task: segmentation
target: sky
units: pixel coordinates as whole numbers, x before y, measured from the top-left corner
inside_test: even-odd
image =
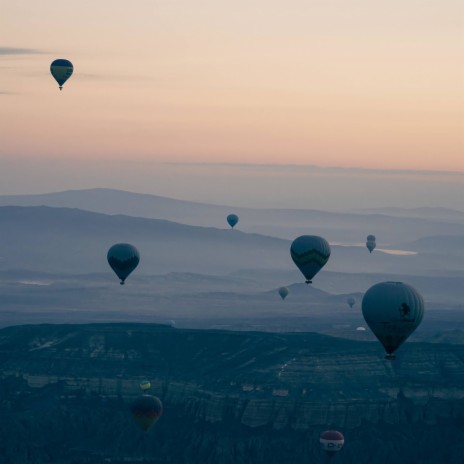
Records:
[[[342,169],[325,171],[335,187],[343,169],[359,169],[365,180],[362,190],[393,170],[413,172],[417,198],[424,203],[432,201],[422,181],[427,177],[434,192],[440,189],[439,203],[449,205],[448,198],[461,192],[464,166],[464,3],[460,0],[289,0],[253,0],[229,2],[214,0],[59,1],[3,0],[0,13],[0,193],[29,193],[77,188],[107,186],[163,194],[173,190],[176,197],[217,195],[230,176],[234,177],[229,198],[247,202],[234,185],[244,176],[269,177],[268,166],[273,166],[273,180],[261,196],[275,197],[274,184],[300,198],[301,192],[292,187],[299,166]],[[58,57],[73,61],[74,73],[61,92],[49,73],[49,64]],[[387,187],[375,196],[383,204],[396,200]],[[179,176],[166,185],[165,173],[178,163]],[[197,186],[211,185],[212,190],[204,195]],[[155,174],[153,183],[139,181]],[[340,187],[332,202],[344,193]]]

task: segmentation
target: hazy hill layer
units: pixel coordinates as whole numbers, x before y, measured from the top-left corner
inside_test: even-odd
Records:
[[[360,209],[356,211],[364,214],[368,213],[373,214],[383,214],[391,216],[427,218],[437,220],[448,220],[456,222],[464,222],[464,212],[458,210],[442,207],[426,207],[410,208],[388,207],[375,208],[377,209],[371,208]]]
[[[0,207],[0,222],[2,226],[2,241],[0,248],[1,266],[8,269],[39,269],[47,272],[84,273],[105,271],[109,269],[106,260],[106,252],[113,243],[126,242],[134,244],[139,250],[142,257],[137,273],[164,273],[172,271],[225,273],[242,268],[260,268],[277,269],[287,267],[289,243],[280,239],[235,231],[185,225],[163,220],[139,218],[117,215],[113,216],[66,208],[34,207]]]
[[[364,323],[360,311],[361,296],[370,286],[380,281],[391,280],[404,281],[415,286],[425,297],[428,309],[450,312],[437,314],[433,321],[437,326],[435,334],[453,328],[462,321],[458,317],[464,296],[462,284],[462,257],[457,252],[445,258],[423,250],[416,255],[397,256],[376,251],[370,255],[364,247],[332,246],[332,255],[327,266],[317,275],[312,286],[307,287],[289,256],[290,241],[238,231],[190,226],[167,221],[118,215],[113,216],[66,208],[34,207],[0,207],[1,240],[0,245],[0,327],[14,323],[47,322],[135,321],[158,322],[174,320],[183,327],[219,327],[267,330],[317,330],[351,337],[354,329]],[[106,262],[106,252],[111,245],[123,241],[131,242],[139,248],[142,257],[140,265],[129,278],[125,286],[121,286]],[[277,287],[290,285],[290,295],[284,303],[277,294]],[[352,311],[347,311],[346,297],[353,294],[358,302]]]
[[[130,242],[138,248],[142,257],[137,274],[165,274],[169,272],[186,272],[224,275],[236,271],[256,270],[273,271],[293,271],[296,279],[299,274],[289,256],[290,241],[262,235],[245,233],[238,230],[229,230],[192,226],[156,219],[138,218],[120,215],[108,215],[67,208],[35,207],[0,207],[0,223],[2,227],[2,239],[0,243],[0,270],[20,269],[69,274],[107,272],[106,253],[110,246],[119,242]],[[329,271],[356,273],[368,272],[397,274],[436,275],[439,268],[441,273],[462,271],[462,256],[456,253],[441,256],[438,262],[436,252],[400,255],[379,251],[369,254],[365,247],[332,245],[332,255],[324,270]]]
[[[44,205],[49,206],[75,208],[107,214],[122,214],[131,216],[162,219],[196,226],[227,228],[226,215],[232,212],[240,215],[240,221],[237,227],[241,230],[289,239],[308,233],[323,236],[332,242],[348,244],[363,244],[368,233],[377,235],[379,247],[391,247],[398,243],[405,243],[425,236],[446,235],[457,235],[464,236],[464,213],[442,208],[423,208],[411,210],[391,209],[384,209],[380,211],[369,210],[362,213],[325,212],[317,209],[317,201],[308,200],[308,209],[262,209],[240,208],[199,203],[151,195],[106,189],[92,189],[35,195],[0,196],[0,205],[37,206]]]

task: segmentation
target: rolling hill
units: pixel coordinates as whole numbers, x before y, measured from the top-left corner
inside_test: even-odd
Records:
[[[144,324],[93,324],[89,325],[44,325],[11,327],[0,331],[0,455],[4,464],[79,463],[97,464],[137,462],[183,464],[218,463],[269,464],[323,462],[318,440],[319,433],[328,428],[340,429],[346,437],[345,447],[333,461],[348,464],[412,464],[461,463],[464,448],[459,438],[463,434],[464,410],[462,406],[464,369],[464,345],[406,343],[393,363],[385,360],[378,343],[344,340],[312,333],[288,334],[183,330],[165,326]],[[164,414],[148,435],[141,432],[130,417],[129,404],[139,393],[139,382],[146,377],[152,382],[152,393],[160,397],[164,405]]]
[[[90,189],[37,195],[0,196],[0,206],[47,206],[73,208],[107,214],[120,214],[130,216],[169,220],[180,223],[205,227],[228,228],[225,219],[227,214],[233,212],[239,215],[240,221],[237,227],[243,231],[288,239],[292,239],[309,231],[313,234],[323,236],[333,243],[352,244],[364,244],[366,235],[372,233],[377,236],[379,246],[394,248],[396,244],[417,239],[425,236],[444,235],[464,236],[464,222],[462,212],[438,208],[430,209],[414,209],[409,216],[407,210],[401,210],[403,214],[398,214],[397,209],[370,210],[362,212],[328,212],[315,209],[313,204],[311,209],[265,209],[243,208],[192,202],[151,195],[107,189]]]

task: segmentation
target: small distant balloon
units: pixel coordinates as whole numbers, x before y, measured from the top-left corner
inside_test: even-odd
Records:
[[[394,352],[416,329],[422,321],[424,313],[424,300],[418,291],[413,287],[407,284],[400,282],[382,282],[375,285],[368,289],[363,298],[362,303],[362,310],[365,321],[374,334],[385,348],[386,352],[386,359],[395,359]]]
[[[344,444],[344,437],[342,433],[338,431],[332,430],[328,430],[320,433],[320,441],[321,447],[330,459],[338,452],[341,450]]]
[[[233,228],[239,221],[239,217],[235,214],[229,214],[227,217],[227,221],[230,227]]]
[[[161,401],[155,396],[144,394],[135,399],[130,406],[131,413],[134,419],[144,432],[146,432],[158,421],[162,414],[163,408]]]
[[[297,238],[292,242],[290,250],[291,258],[304,276],[307,284],[312,283],[312,279],[328,261],[331,253],[330,245],[324,238],[317,236],[305,235]]]
[[[70,78],[73,73],[73,67],[72,63],[68,60],[64,59],[56,59],[51,63],[50,67],[50,71],[52,75],[59,85],[61,91],[65,82]]]
[[[119,243],[112,246],[107,253],[107,257],[108,263],[120,280],[120,284],[123,285],[125,280],[138,265],[140,260],[140,256],[138,250],[133,245],[125,243]]]
[[[356,301],[353,297],[349,297],[348,299],[347,297],[347,304],[348,304],[350,308],[352,308],[356,302]]]
[[[140,389],[143,391],[149,390],[151,387],[151,382],[148,380],[143,380],[139,385]]]
[[[373,235],[368,235],[367,238],[366,242],[366,246],[371,254],[376,247],[376,237]]]
[[[289,292],[288,288],[286,287],[280,287],[278,291],[279,294],[283,301],[288,296]]]

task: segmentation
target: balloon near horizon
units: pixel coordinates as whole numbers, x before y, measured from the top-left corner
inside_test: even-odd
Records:
[[[371,254],[376,247],[376,237],[373,235],[368,235],[367,238],[366,242],[366,246]]]
[[[285,300],[289,293],[289,291],[287,287],[280,287],[278,291],[279,294],[282,300]]]
[[[235,214],[229,214],[226,219],[230,227],[233,229],[235,226],[239,221],[239,217]]]
[[[352,308],[356,302],[356,300],[352,297],[348,297],[346,301],[350,308]]]

